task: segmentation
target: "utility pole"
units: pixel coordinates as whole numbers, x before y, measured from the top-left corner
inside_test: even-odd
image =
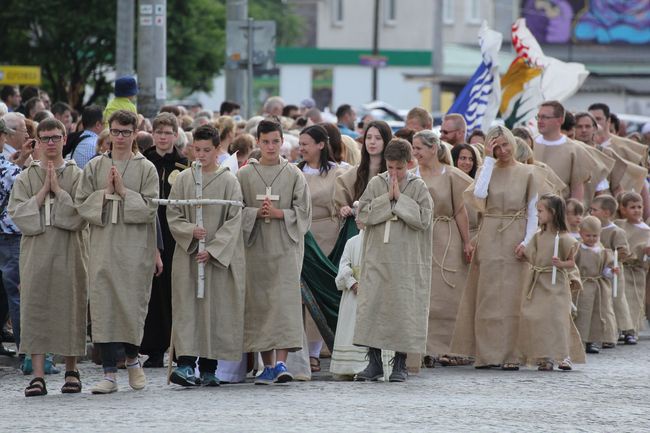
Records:
[[[433,77],[432,81],[431,102],[431,111],[435,114],[440,112],[441,108],[441,80],[444,72],[443,71],[444,58],[443,53],[443,0],[433,0],[433,33],[432,56],[432,73]]]
[[[374,0],[374,10],[373,33],[373,37],[372,56],[376,59],[379,54],[379,0]],[[376,63],[372,67],[372,100],[375,101],[378,99],[377,89],[378,91],[378,67]]]
[[[134,36],[135,0],[117,0],[117,7],[116,36],[116,75],[118,78],[126,75],[132,75],[134,72]]]
[[[139,4],[138,38],[137,65],[139,93],[138,98],[138,110],[146,117],[152,118],[156,115],[160,107],[165,103],[166,97],[166,25],[167,19],[166,0],[141,0]]]
[[[249,97],[245,99],[249,86],[247,82],[247,70],[239,68],[233,69],[225,68],[225,94],[226,100],[237,103],[246,108],[246,112],[252,112],[252,107],[247,107]],[[248,0],[227,0],[227,21],[246,21],[248,18]],[[234,36],[227,32],[227,46],[229,40]]]

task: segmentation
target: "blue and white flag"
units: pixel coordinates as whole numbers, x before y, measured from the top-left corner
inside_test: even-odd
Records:
[[[447,114],[456,113],[463,115],[467,124],[468,133],[476,129],[480,129],[487,132],[498,113],[501,95],[499,73],[498,54],[502,44],[502,35],[498,32],[489,29],[486,22],[483,22],[478,36],[481,49],[482,61],[471,78],[455,100]]]

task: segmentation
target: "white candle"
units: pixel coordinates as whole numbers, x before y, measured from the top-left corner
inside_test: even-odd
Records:
[[[618,283],[618,275],[615,273],[613,277],[613,297],[615,298],[617,297]],[[616,248],[614,251],[614,268],[618,268],[618,251]]]
[[[559,232],[557,232],[556,235],[554,244],[554,248],[553,257],[557,257],[559,252]],[[553,265],[552,272],[552,284],[555,285],[556,283],[557,271],[557,267]]]

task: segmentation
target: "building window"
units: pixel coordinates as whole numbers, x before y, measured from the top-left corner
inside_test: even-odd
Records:
[[[384,8],[384,25],[389,26],[396,26],[396,0],[383,0]]]
[[[443,18],[443,23],[447,25],[450,25],[454,23],[454,1],[452,0],[443,0],[443,12],[442,10]]]
[[[466,6],[465,10],[466,20],[467,23],[476,24],[481,24],[480,4],[479,0],[466,0]]]
[[[342,26],[344,18],[344,0],[331,0],[332,8],[332,24],[335,26]]]

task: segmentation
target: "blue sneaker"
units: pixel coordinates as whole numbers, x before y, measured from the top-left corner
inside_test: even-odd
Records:
[[[286,367],[283,363],[277,363],[274,370],[275,372],[275,378],[274,383],[285,383],[293,381],[293,377],[291,373],[289,373]]]
[[[30,356],[25,356],[25,357],[20,367],[24,375],[31,375],[33,371],[32,362],[32,360]]]
[[[273,383],[275,381],[276,377],[275,369],[271,367],[265,367],[263,371],[260,375],[256,377],[255,382],[256,385],[269,385]]]
[[[190,366],[180,366],[175,368],[170,377],[170,381],[175,384],[187,387],[195,386],[199,385],[196,377],[195,376],[194,369]]]
[[[200,376],[201,385],[211,387],[215,387],[219,386],[219,381],[214,373],[206,372],[202,372]]]
[[[61,370],[55,366],[53,358],[53,354],[46,354],[44,366],[44,370],[45,374],[59,374]]]

